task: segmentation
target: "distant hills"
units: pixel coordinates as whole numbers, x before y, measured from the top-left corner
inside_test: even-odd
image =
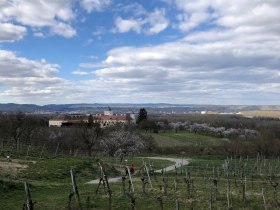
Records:
[[[267,112],[271,115],[276,115],[280,113],[280,105],[269,105],[265,106],[253,105],[207,105],[185,104],[179,104],[157,103],[141,103],[137,104],[125,103],[109,103],[111,104],[100,103],[86,104],[88,103],[70,104],[53,104],[45,105],[41,106],[33,104],[28,104],[2,103],[0,106],[0,112],[8,113],[13,112],[22,112],[29,113],[46,114],[69,113],[100,113],[109,108],[112,108],[115,113],[132,112],[138,113],[140,107],[145,107],[148,112],[155,113],[167,114],[176,113],[193,113],[205,111],[211,113],[236,113],[241,112],[253,114],[255,116],[261,115],[262,116],[267,116],[262,113],[267,113]]]

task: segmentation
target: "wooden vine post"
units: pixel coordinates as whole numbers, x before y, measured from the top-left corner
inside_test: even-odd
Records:
[[[59,149],[60,143],[61,142],[58,142],[55,153],[55,157],[56,157]]]
[[[44,144],[41,151],[40,156],[40,160],[42,158],[45,147],[45,144]]]
[[[101,164],[99,163],[100,168],[101,172],[101,175],[103,175],[102,179],[104,188],[105,191],[107,189],[108,198],[109,202],[109,210],[113,209],[112,208],[112,191],[109,184],[108,178]],[[101,181],[101,178],[100,179]]]
[[[227,160],[225,160],[225,166],[224,164],[225,168],[227,183],[227,192],[226,190],[227,194],[227,204],[229,210],[231,208],[230,199],[230,188],[229,173],[229,161]]]
[[[127,195],[130,199],[131,205],[131,210],[136,210],[136,200],[133,194],[131,193],[127,193]]]
[[[104,177],[107,188],[107,192],[109,197],[109,210],[113,209],[112,208],[112,192],[109,184],[108,179],[106,174],[104,174]]]
[[[127,169],[129,180],[130,185],[131,184],[132,191],[134,194],[134,188],[132,180],[132,174],[131,176],[130,170],[128,166],[126,166],[126,171]]]
[[[142,186],[142,190],[143,194],[146,194],[146,187],[147,181],[145,177],[143,175],[141,178]]]
[[[72,193],[70,193],[69,198],[69,206],[70,208],[71,197],[74,195],[77,202],[80,210],[82,210],[82,205],[80,199],[78,188],[76,181],[76,178],[74,173],[72,169],[70,171],[72,186]]]
[[[28,145],[27,151],[26,154],[25,159],[26,161],[29,154],[30,148],[31,150],[31,145]]]
[[[126,177],[124,176],[122,176],[122,188],[123,194],[124,196],[126,192],[125,187],[125,183]]]
[[[279,208],[278,198],[276,197],[278,197],[277,194],[277,188],[279,183],[273,180],[270,180],[271,184],[271,185],[273,188],[274,200],[276,208]]]
[[[144,166],[147,173],[148,178],[150,185],[151,188],[153,188],[150,176],[149,170],[145,162],[144,161]]]
[[[264,193],[264,189],[262,187],[262,195],[264,206],[264,210],[268,210],[267,209],[266,201]]]
[[[29,186],[29,185],[26,181],[24,184],[26,196],[26,201],[25,205],[27,210],[33,210],[34,204],[32,200],[30,191]]]
[[[209,209],[212,210],[212,201],[213,203],[212,198],[212,179],[210,176],[209,181]]]
[[[163,177],[163,185],[164,191],[164,195],[167,195],[168,181],[168,177]]]
[[[218,182],[216,178],[213,178],[214,190],[214,200],[217,200],[218,188]]]
[[[176,199],[176,210],[179,210],[180,208],[180,204],[178,199]]]
[[[160,210],[163,210],[163,201],[162,196],[157,196],[156,198],[160,205]]]

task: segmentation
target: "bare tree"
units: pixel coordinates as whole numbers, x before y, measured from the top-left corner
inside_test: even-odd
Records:
[[[140,136],[135,133],[127,131],[126,131],[122,129],[121,130],[111,131],[107,136],[102,138],[100,145],[104,153],[110,156],[116,156],[124,154],[122,153],[129,154],[133,154],[137,153],[143,149],[145,148],[145,142]]]
[[[100,139],[102,135],[102,131],[99,125],[95,125],[93,126],[84,126],[81,128],[77,129],[77,136],[81,138],[82,141],[86,148],[87,152],[88,155],[91,156],[93,155],[93,150],[94,148],[99,146]]]

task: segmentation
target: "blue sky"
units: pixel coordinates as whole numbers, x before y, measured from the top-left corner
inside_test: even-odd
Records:
[[[280,2],[276,0],[148,0],[141,1],[120,0],[1,0],[0,4],[0,103],[31,103],[40,104],[59,103],[140,103],[159,102],[185,104],[279,104],[280,80],[280,12]]]

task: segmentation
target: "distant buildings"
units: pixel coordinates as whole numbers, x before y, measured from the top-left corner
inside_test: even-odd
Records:
[[[49,127],[65,127],[74,125],[85,124],[90,124],[88,123],[93,122],[91,118],[92,118],[91,115],[59,115],[54,117],[49,120]]]
[[[84,124],[98,123],[102,129],[103,126],[104,127],[115,125],[120,123],[123,124],[135,124],[136,122],[136,117],[134,113],[118,114],[113,114],[113,112],[110,108],[108,111],[104,111],[104,114],[86,115],[59,115],[54,117],[49,120],[49,127],[66,127]]]

